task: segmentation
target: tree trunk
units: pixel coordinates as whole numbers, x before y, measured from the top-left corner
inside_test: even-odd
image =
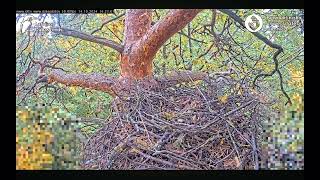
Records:
[[[126,11],[124,39],[124,50],[121,55],[120,66],[120,73],[122,78],[133,79],[141,79],[148,76],[152,76],[152,63],[147,63],[146,59],[150,59],[153,57],[148,57],[143,53],[141,53],[141,47],[137,47],[137,41],[150,29],[152,20],[152,10],[140,9],[136,10],[130,9]]]
[[[159,49],[170,37],[189,23],[197,14],[201,10],[171,10],[167,16],[163,19],[151,27],[152,19],[152,11],[144,9],[134,10],[131,9],[126,11],[124,41],[124,50],[121,54],[120,66],[121,78],[129,79],[133,79],[137,80],[152,76],[153,72],[152,62],[156,54]]]

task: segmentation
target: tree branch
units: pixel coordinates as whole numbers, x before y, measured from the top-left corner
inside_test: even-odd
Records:
[[[208,74],[204,72],[199,72],[185,71],[182,71],[178,72],[173,72],[171,75],[159,78],[156,80],[165,86],[167,87],[170,86],[184,82],[188,82],[193,81],[202,80],[208,77]]]
[[[264,36],[257,32],[251,32],[252,34],[269,46],[275,49],[277,49],[273,57],[273,59],[275,66],[274,70],[270,73],[259,74],[254,78],[253,83],[256,87],[256,80],[260,77],[266,77],[271,76],[275,73],[277,72],[279,76],[280,81],[280,85],[282,93],[286,96],[287,100],[286,105],[287,103],[291,104],[291,100],[290,98],[284,89],[283,84],[282,74],[281,73],[278,66],[279,63],[278,62],[277,56],[282,52],[283,52],[283,48],[279,45],[272,42]],[[244,21],[232,11],[227,9],[220,9],[220,11],[226,14],[241,25],[243,27],[245,27]]]
[[[259,33],[257,32],[250,32],[254,35],[259,39],[265,43],[269,46],[276,49],[281,49],[283,48],[279,45],[272,42],[268,39]],[[243,20],[233,12],[231,10],[225,9],[221,9],[218,11],[220,11],[226,14],[241,25],[241,26],[245,28],[245,25]]]
[[[177,32],[177,33],[182,35],[194,41],[201,43],[205,43],[206,45],[207,42],[193,38],[190,36],[189,36],[182,31],[180,32],[181,31]],[[155,25],[157,23],[155,22],[151,22],[151,26]],[[192,34],[193,29],[191,32]]]
[[[146,53],[146,56],[151,57],[153,57],[159,49],[169,38],[182,29],[191,21],[193,20],[193,18],[202,10],[196,9],[178,9],[174,10],[171,10],[163,19],[159,21],[149,29],[143,37],[137,42],[136,46],[139,47],[145,47],[140,49],[144,49]]]
[[[104,45],[105,46],[109,47],[119,52],[120,53],[122,53],[123,49],[123,46],[114,41],[110,40],[100,37],[89,34],[74,30],[66,28],[54,28],[51,30],[55,33],[66,36],[69,36],[92,42]]]
[[[125,13],[123,13],[111,19],[108,19],[108,18],[103,22],[99,28],[94,30],[94,31],[91,32],[91,34],[93,34],[101,30],[102,30],[103,26],[104,26],[109,23],[116,20],[125,15]]]
[[[68,86],[76,86],[93,89],[96,90],[108,93],[113,96],[115,96],[115,88],[117,80],[114,78],[105,76],[101,74],[96,73],[86,74],[68,74],[61,70],[52,70],[48,77],[48,83],[56,82],[64,84]]]

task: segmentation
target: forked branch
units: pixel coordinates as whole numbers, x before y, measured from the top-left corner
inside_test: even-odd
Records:
[[[147,56],[149,57],[153,57],[159,49],[169,38],[182,29],[191,21],[195,18],[195,16],[202,10],[200,9],[174,9],[169,12],[164,18],[152,26],[140,40],[136,45],[147,52]]]

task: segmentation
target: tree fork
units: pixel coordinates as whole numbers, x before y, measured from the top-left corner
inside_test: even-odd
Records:
[[[121,54],[120,59],[120,78],[114,78],[95,73],[91,74],[67,74],[61,70],[53,70],[48,77],[48,82],[57,82],[71,86],[78,86],[106,92],[114,96],[116,95],[124,89],[128,89],[137,80],[143,80],[152,87],[158,86],[158,80],[153,79],[153,71],[152,62],[157,52],[160,48],[168,39],[187,25],[202,10],[196,9],[178,9],[172,10],[163,18],[155,24],[151,26],[152,20],[152,10],[146,9],[130,9],[126,11],[124,36],[124,40],[122,46],[112,41],[84,33],[64,28],[63,31],[57,31],[59,34],[73,37],[101,44],[103,44],[116,50]],[[160,82],[171,82],[171,84],[176,84],[182,82],[187,82],[194,78],[197,80],[204,78],[203,74],[187,72],[189,73],[183,75],[181,74],[160,79]]]
[[[124,50],[121,56],[120,70],[121,72],[121,78],[136,79],[136,80],[146,78],[144,77],[152,76],[153,71],[152,66],[152,62],[157,52],[164,43],[172,36],[187,25],[201,10],[185,9],[180,9],[178,10],[172,10],[161,20],[151,27],[152,20],[151,15],[151,10],[127,10],[125,22],[125,33]]]

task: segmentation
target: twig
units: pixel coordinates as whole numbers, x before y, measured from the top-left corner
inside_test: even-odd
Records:
[[[103,26],[107,25],[107,24],[120,18],[126,14],[124,13],[121,14],[113,18],[103,22],[99,28],[92,31],[91,34],[93,34],[97,32],[98,31],[102,30]]]
[[[226,123],[228,134],[229,132],[229,136],[231,140],[235,150],[240,161],[241,162],[242,162],[239,151],[238,152],[238,148],[234,140],[230,131],[229,124],[231,122],[227,121],[227,125]]]
[[[178,168],[178,169],[182,168],[183,169],[192,169],[191,167],[183,165],[179,165],[172,163],[168,161],[163,160],[149,155],[144,153],[137,149],[136,149],[138,153],[139,154],[144,157],[148,158],[152,160],[160,163],[163,164]]]

